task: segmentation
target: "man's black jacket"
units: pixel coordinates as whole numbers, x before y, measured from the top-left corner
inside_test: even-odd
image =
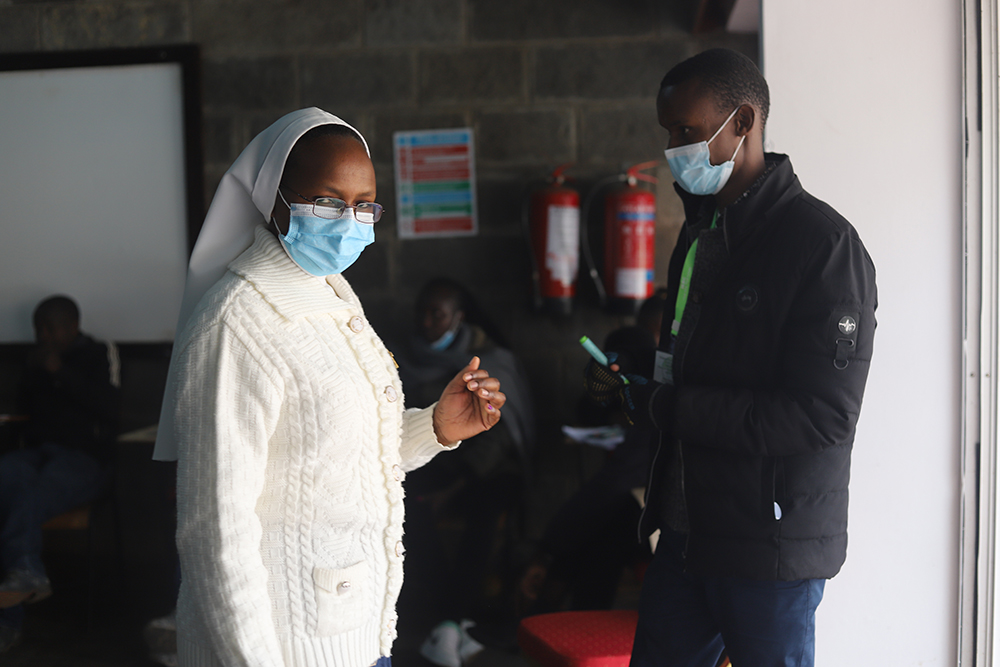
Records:
[[[779,580],[833,577],[846,559],[850,456],[872,352],[876,302],[875,267],[853,227],[832,208],[803,191],[786,155],[768,155],[765,175],[742,197],[721,212],[716,229],[709,229],[715,198],[695,197],[682,191],[687,219],[671,261],[668,304],[673,304],[684,259],[695,237],[699,239],[689,297],[674,349],[675,396],[657,417],[664,432],[653,468],[644,525],[648,530],[665,524],[671,510],[677,516],[677,503],[669,504],[671,480],[684,479],[678,495],[684,499],[689,534],[686,552],[687,569],[704,574]],[[673,308],[667,310],[661,347],[667,344]]]

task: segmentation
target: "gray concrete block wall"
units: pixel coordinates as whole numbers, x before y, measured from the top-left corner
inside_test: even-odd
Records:
[[[68,3],[45,7],[42,14],[41,35],[43,47],[47,49],[76,49],[139,46],[154,44],[175,43],[185,39],[188,20],[185,7],[174,3]]]
[[[365,7],[365,43],[370,46],[390,46],[444,43],[453,44],[462,42],[465,29],[465,3],[461,0],[423,0],[416,2],[409,0],[369,0]]]
[[[538,40],[621,37],[637,37],[647,35],[659,35],[669,32],[679,32],[663,3],[655,0],[636,0],[625,3],[602,0],[552,0],[542,3],[531,0],[469,0],[471,34],[478,40]]]
[[[38,50],[40,42],[40,18],[38,10],[34,7],[16,6],[0,6],[0,53],[12,53]]]
[[[656,125],[654,98],[660,77],[676,62],[710,46],[727,45],[757,58],[756,37],[717,34],[702,39],[689,34],[690,3],[638,0],[626,3],[599,0],[125,0],[0,1],[0,52],[126,47],[193,42],[202,48],[206,195],[209,201],[222,174],[252,137],[283,113],[306,105],[319,105],[355,125],[369,140],[379,182],[379,199],[388,209],[376,232],[377,241],[348,272],[375,326],[388,338],[397,337],[409,326],[412,300],[421,283],[440,273],[465,281],[507,333],[532,378],[545,438],[555,441],[559,424],[572,420],[586,357],[575,341],[583,332],[598,340],[629,319],[608,315],[595,306],[592,287],[581,283],[578,309],[569,319],[557,320],[531,312],[529,260],[521,226],[522,198],[561,162],[577,163],[570,173],[583,188],[629,164],[661,157],[666,134]],[[457,127],[473,126],[477,145],[479,237],[442,240],[403,240],[397,237],[391,141],[393,131]],[[660,169],[657,278],[660,283],[681,216],[666,169]]]

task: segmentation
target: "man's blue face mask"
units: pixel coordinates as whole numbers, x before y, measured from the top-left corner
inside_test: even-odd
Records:
[[[311,275],[322,276],[341,273],[353,264],[365,248],[375,240],[373,224],[358,223],[353,208],[346,209],[341,218],[329,219],[315,216],[313,204],[288,204],[290,211],[288,234],[279,234],[279,240],[289,256],[298,266]]]
[[[740,141],[731,159],[719,165],[711,165],[709,145],[735,115],[739,108],[737,107],[709,140],[665,150],[664,153],[673,176],[682,189],[694,195],[713,195],[718,193],[728,181],[734,167],[734,160],[745,138],[741,137]]]
[[[456,337],[460,325],[446,331],[438,340],[429,343],[429,347],[433,350],[438,351],[446,350],[452,343]]]

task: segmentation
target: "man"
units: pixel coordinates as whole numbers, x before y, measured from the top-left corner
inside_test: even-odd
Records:
[[[20,408],[30,419],[25,433],[26,447],[6,453],[0,460],[0,565],[4,569],[0,586],[0,653],[18,642],[23,614],[21,603],[39,601],[52,593],[41,559],[42,524],[50,518],[92,500],[108,480],[109,443],[115,434],[118,413],[117,362],[113,349],[79,332],[79,309],[69,297],[57,296],[44,300],[36,308],[33,319],[37,344],[30,359],[20,386]]]
[[[764,154],[762,137],[769,106],[768,86],[752,61],[733,51],[713,48],[675,66],[663,79],[657,100],[658,121],[670,133],[666,156],[687,216],[670,265],[668,301],[653,382],[613,385],[605,367],[591,363],[587,377],[592,393],[607,399],[617,392],[632,420],[651,422],[662,432],[650,479],[641,531],[662,530],[657,552],[644,580],[631,665],[713,667],[724,650],[736,666],[813,665],[814,617],[827,579],[837,574],[846,557],[847,503],[850,455],[872,351],[876,302],[875,269],[855,230],[841,215],[803,190],[786,155]]]

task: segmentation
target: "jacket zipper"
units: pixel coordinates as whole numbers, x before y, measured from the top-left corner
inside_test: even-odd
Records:
[[[661,430],[658,440],[657,448],[650,466],[650,471],[647,483],[647,490],[645,496],[646,502],[644,502],[637,526],[637,543],[642,544],[643,540],[642,532],[646,513],[649,506],[648,500],[649,500],[653,482],[653,475],[656,469],[656,463],[660,454],[664,437]]]
[[[721,212],[721,226],[723,231],[724,237],[724,244],[726,249],[727,257],[730,253],[730,248],[728,231],[728,227],[726,224],[726,213],[727,209],[725,207]]]

